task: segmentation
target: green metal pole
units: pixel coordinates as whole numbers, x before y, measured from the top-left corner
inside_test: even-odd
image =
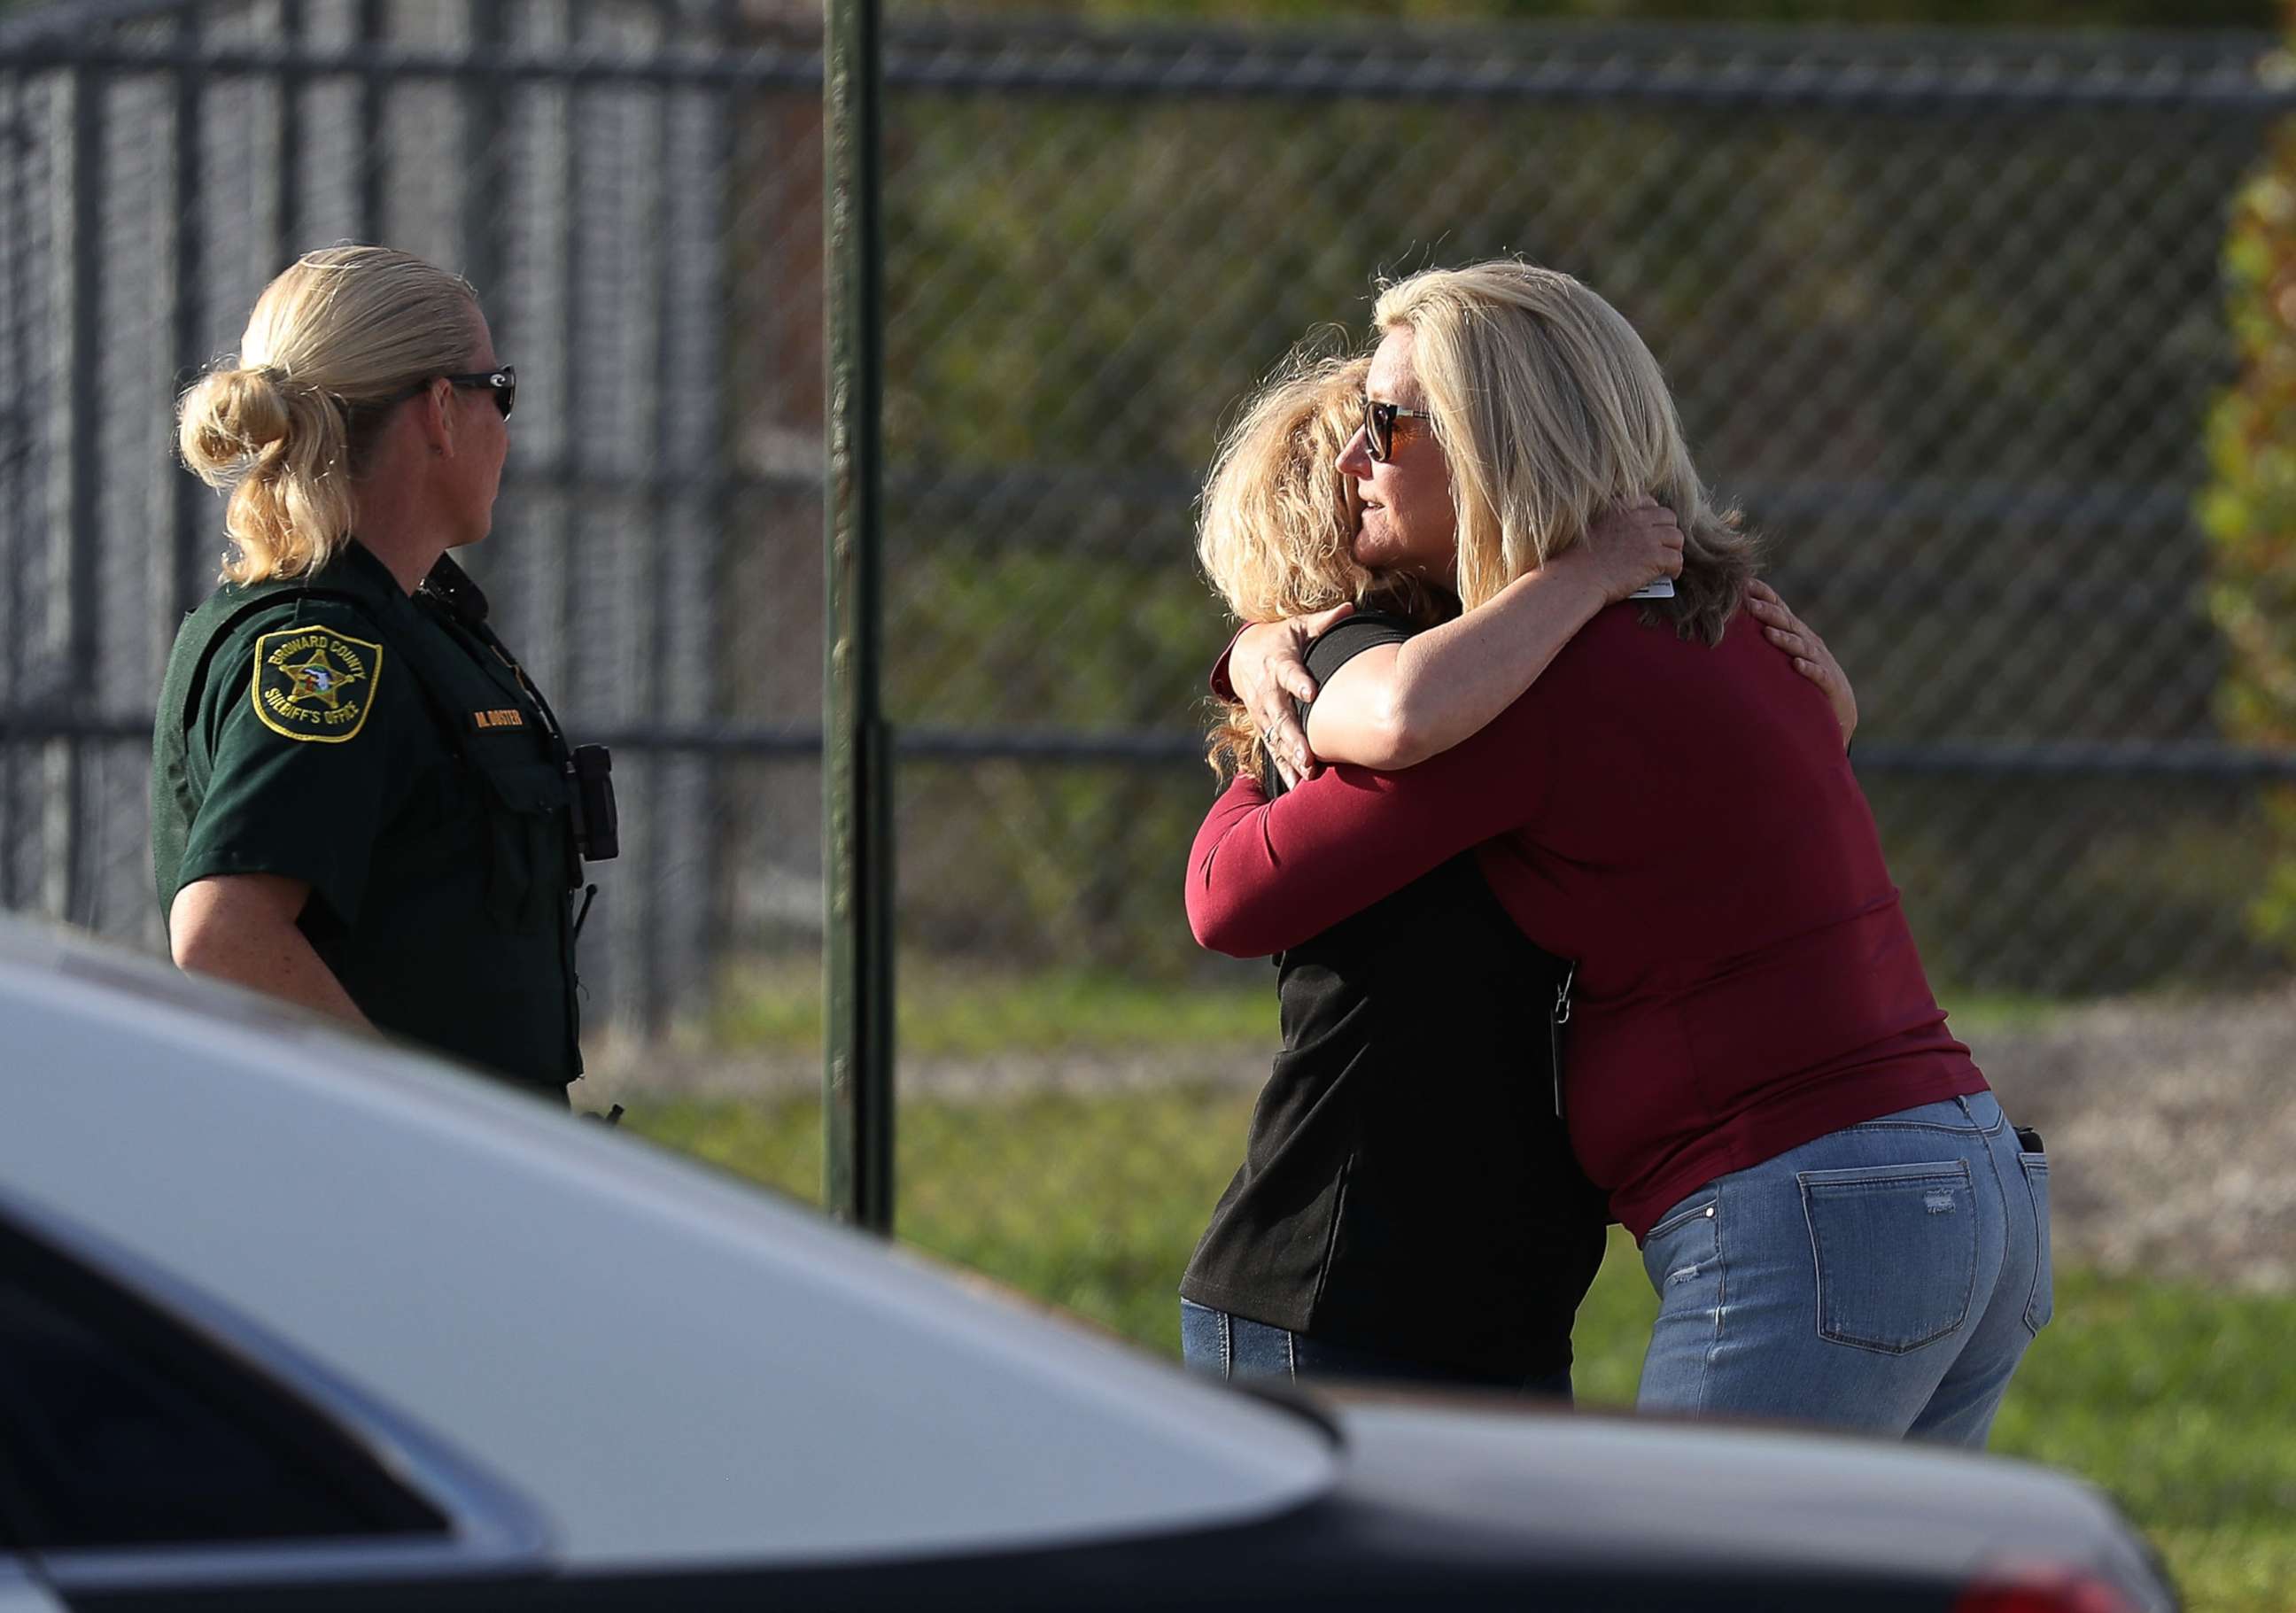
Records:
[[[881,75],[878,0],[824,0],[825,292],[827,327],[826,662],[824,695],[825,1019],[824,1116],[825,1203],[836,1217],[887,1234],[893,1217],[892,1148],[893,995],[890,743],[881,708],[881,550],[882,242],[879,218]]]

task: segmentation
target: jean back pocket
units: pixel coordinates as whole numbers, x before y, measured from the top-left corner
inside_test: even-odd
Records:
[[[2024,1321],[2029,1331],[2036,1334],[2051,1321],[2054,1312],[2053,1265],[2051,1253],[2048,1160],[2038,1152],[2022,1152],[2017,1157],[2031,1202],[2036,1243],[2036,1262],[2032,1284],[2024,1312]]]
[[[1816,1269],[1819,1336],[1830,1341],[1889,1354],[1905,1354],[1956,1332],[1969,1317],[1977,1265],[1978,1218],[1969,1167],[1963,1160],[1798,1173]]]

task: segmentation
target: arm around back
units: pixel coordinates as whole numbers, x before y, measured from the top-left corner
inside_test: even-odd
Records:
[[[1546,725],[1536,702],[1521,700],[1467,742],[1404,773],[1390,774],[1344,766],[1326,769],[1271,802],[1250,774],[1238,777],[1211,807],[1193,846],[1185,897],[1193,935],[1206,948],[1240,957],[1265,955],[1299,945],[1468,848],[1530,822],[1544,801],[1552,765]]]

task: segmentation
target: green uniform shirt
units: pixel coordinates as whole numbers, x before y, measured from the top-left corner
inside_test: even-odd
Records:
[[[556,1091],[580,1073],[570,893],[578,880],[563,754],[553,718],[484,625],[484,598],[447,560],[411,598],[376,557],[354,542],[322,571],[294,582],[223,586],[188,618],[174,645],[161,692],[154,740],[152,831],[157,891],[163,916],[182,887],[207,876],[265,873],[307,880],[312,894],[298,924],[355,1002],[378,1027],[447,1052],[494,1073]]]

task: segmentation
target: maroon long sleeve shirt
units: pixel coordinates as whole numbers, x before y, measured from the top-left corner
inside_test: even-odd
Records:
[[[1558,655],[1532,690],[1464,744],[1397,774],[1332,766],[1271,803],[1247,775],[1218,799],[1194,841],[1186,892],[1191,925],[1202,946],[1241,957],[1296,946],[1471,846],[1508,913],[1534,943],[1578,965],[1565,1060],[1567,1121],[1578,1159],[1638,1240],[1680,1199],[1712,1180],[1857,1122],[1986,1087],[1931,995],[1829,704],[1742,612],[1717,647],[1685,641],[1628,605],[1609,608]],[[1544,1035],[1545,1003],[1524,1003],[1523,1035]]]

